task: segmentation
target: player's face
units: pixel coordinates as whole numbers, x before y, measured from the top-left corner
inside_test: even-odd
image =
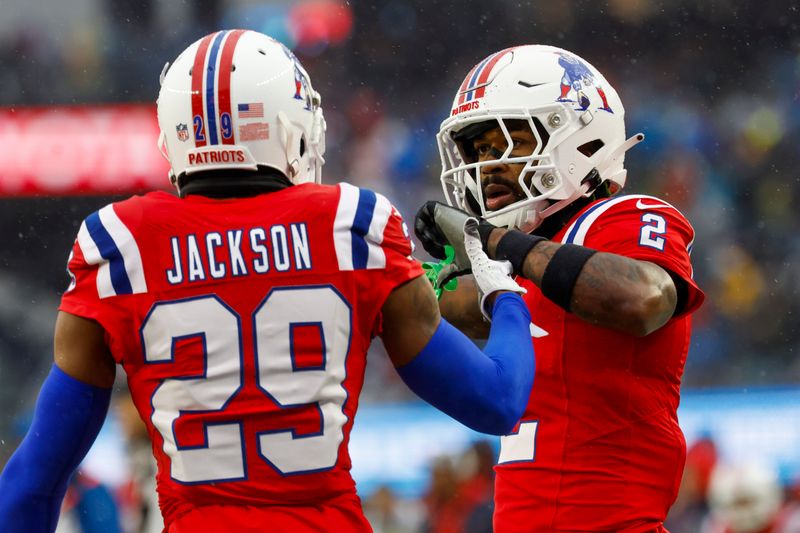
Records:
[[[485,165],[480,167],[480,176],[483,195],[487,210],[496,211],[526,197],[518,180],[525,163],[502,163],[498,162]],[[475,137],[472,142],[474,151],[479,162],[498,159],[508,147],[508,142],[501,128],[497,126]],[[537,141],[526,121],[508,121],[507,126],[513,145],[510,156],[514,157],[531,155],[537,147]]]

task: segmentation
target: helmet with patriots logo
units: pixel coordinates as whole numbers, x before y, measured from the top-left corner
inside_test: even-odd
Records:
[[[623,105],[616,92],[597,69],[575,54],[557,47],[538,45],[525,45],[500,51],[487,57],[470,71],[458,89],[449,117],[442,122],[437,138],[442,164],[441,182],[449,204],[483,217],[495,225],[532,231],[546,218],[582,197],[588,197],[604,183],[614,193],[625,185],[626,172],[623,165],[625,152],[644,138],[640,133],[626,140]],[[494,210],[488,210],[481,183],[481,171],[489,165],[522,165],[518,178],[522,192],[514,202]],[[498,150],[488,159],[479,160],[472,146],[473,139],[492,128],[500,128],[508,146],[502,154]],[[512,124],[526,124],[537,141],[531,154],[512,155],[514,143],[509,131]]]
[[[291,51],[281,43],[266,35],[249,30],[224,30],[207,35],[186,48],[171,65],[164,65],[157,105],[160,134],[159,147],[171,165],[170,181],[180,189],[181,178],[202,171],[231,169],[256,171],[262,166],[278,170],[294,183],[319,182],[325,147],[325,125],[320,96],[313,88],[306,71]]]

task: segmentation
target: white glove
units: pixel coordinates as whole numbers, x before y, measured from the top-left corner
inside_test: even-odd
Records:
[[[491,321],[491,316],[485,307],[485,303],[488,296],[497,291],[508,291],[525,294],[526,290],[517,284],[510,276],[512,269],[511,263],[507,261],[496,261],[489,258],[483,250],[481,240],[478,231],[478,220],[470,216],[463,224],[465,250],[471,263],[472,273],[479,289],[480,309],[486,319]]]

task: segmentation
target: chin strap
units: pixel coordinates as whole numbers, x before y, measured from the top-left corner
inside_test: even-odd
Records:
[[[294,137],[294,129],[285,113],[281,110],[277,115],[280,139],[287,158],[287,173],[291,181],[300,173],[300,164],[299,143],[296,143]],[[296,149],[295,144],[298,144]]]
[[[560,211],[588,193],[590,189],[593,185],[591,181],[584,181],[569,197],[556,201],[541,211],[529,210],[525,210],[520,213],[520,218],[525,218],[516,225],[518,229],[524,233],[530,233],[543,223],[542,222],[550,216]]]
[[[173,186],[177,188],[177,178],[174,173],[171,167],[171,163],[168,154],[166,142],[166,137],[163,131],[159,131],[159,136],[157,140],[157,146],[161,154],[170,165],[170,169],[168,171],[168,177],[170,182]],[[168,64],[164,67],[167,68]]]
[[[308,148],[311,153],[311,158],[313,162],[313,178],[316,183],[321,183],[321,169],[325,162],[324,156],[325,150],[325,133],[327,129],[327,125],[320,105],[321,99],[318,93],[314,92],[314,99],[316,107],[314,111],[313,124]]]
[[[166,62],[163,67],[161,72],[159,76],[159,86],[162,86],[167,73],[169,69],[170,63]]]

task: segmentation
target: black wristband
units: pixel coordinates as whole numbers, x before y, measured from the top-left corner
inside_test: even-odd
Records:
[[[517,230],[509,230],[498,242],[494,256],[495,260],[506,260],[510,262],[514,270],[514,275],[522,275],[522,270],[525,259],[532,248],[536,246],[539,242],[547,240],[543,237],[527,234]]]
[[[478,231],[481,241],[483,250],[488,254],[488,242],[489,236],[494,229],[498,227],[484,220],[479,219]]]
[[[573,244],[564,244],[553,255],[543,273],[540,287],[543,294],[552,301],[569,312],[571,312],[571,299],[576,281],[583,267],[590,257],[595,254],[596,250]]]

